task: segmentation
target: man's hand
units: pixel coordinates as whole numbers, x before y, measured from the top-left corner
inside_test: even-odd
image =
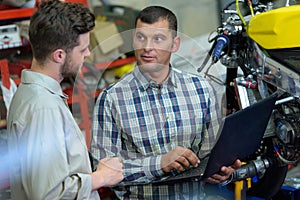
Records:
[[[105,158],[99,161],[99,163],[96,171],[92,173],[92,186],[93,190],[97,189],[101,187],[106,187],[115,185],[121,181],[122,181],[124,177],[123,174],[123,165],[120,158],[116,157],[112,158]]]
[[[240,167],[241,167],[241,162],[240,160],[236,160],[233,165],[229,166],[230,167],[222,166],[220,172],[216,174],[213,175],[206,180],[207,182],[215,184],[218,184],[228,179],[233,172]]]
[[[177,146],[176,148],[166,154],[162,156],[161,165],[163,171],[167,173],[171,171],[173,169],[175,169],[179,171],[183,171],[187,168],[188,168],[192,165],[193,167],[197,167],[200,162],[199,158],[197,156],[194,152],[189,149],[183,147]]]

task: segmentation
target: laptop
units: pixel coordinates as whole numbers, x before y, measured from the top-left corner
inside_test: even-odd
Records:
[[[199,181],[207,178],[218,172],[222,166],[229,166],[233,164],[236,159],[243,160],[253,154],[259,147],[270,118],[273,109],[277,98],[277,94],[273,94],[267,98],[263,99],[252,105],[236,112],[223,118],[223,126],[219,129],[220,134],[218,140],[207,158],[201,159],[201,161],[197,168],[191,168],[181,173],[177,172],[174,174],[157,179],[152,182],[154,184],[173,184],[177,182],[190,181]]]

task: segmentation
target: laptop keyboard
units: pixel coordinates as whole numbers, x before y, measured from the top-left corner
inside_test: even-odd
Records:
[[[174,170],[170,173],[174,174],[168,177],[163,177],[162,179],[153,181],[153,184],[164,184],[162,185],[169,184],[173,184],[180,181],[180,182],[187,181],[200,181],[203,174],[205,170],[208,161],[208,157],[207,159],[202,160],[198,166],[199,167],[193,168],[195,167],[191,167],[185,171],[181,172],[179,172],[176,170]]]

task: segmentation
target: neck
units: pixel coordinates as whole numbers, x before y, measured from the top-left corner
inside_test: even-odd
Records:
[[[56,65],[51,65],[51,63],[40,63],[33,59],[31,67],[31,71],[43,74],[48,76],[54,79],[58,82],[60,83],[63,79],[63,78],[59,70],[54,70],[56,69],[60,69],[55,66]]]
[[[158,69],[157,66],[153,66],[149,68],[145,67],[139,67],[140,71],[151,79],[155,81],[159,84],[161,84],[166,80],[168,76],[170,71],[170,67],[166,65],[167,66],[160,66]]]
[[[156,72],[152,73],[145,73],[145,75],[146,75],[150,78],[155,81],[159,84],[161,84],[165,81],[168,76],[168,73],[163,73],[162,75],[162,72]]]

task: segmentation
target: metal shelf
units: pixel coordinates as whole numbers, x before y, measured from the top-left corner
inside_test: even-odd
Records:
[[[36,9],[35,7],[33,8],[14,8],[7,6],[0,6],[0,20],[8,20],[15,19],[30,18]]]
[[[37,8],[36,7],[26,8],[18,8],[9,6],[1,5],[0,6],[0,20],[6,20],[17,19],[30,18],[34,12]],[[86,6],[88,6],[88,1],[86,0],[66,0],[69,2],[80,3]],[[38,2],[37,0],[36,2]]]

